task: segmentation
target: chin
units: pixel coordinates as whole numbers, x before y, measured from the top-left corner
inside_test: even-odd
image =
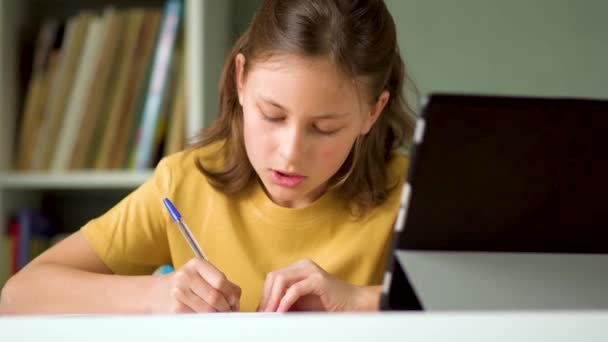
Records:
[[[277,204],[281,206],[287,207],[291,207],[294,202],[302,202],[302,191],[296,188],[287,188],[279,186],[275,184],[271,183],[272,184],[265,185],[266,191],[271,200]]]
[[[267,186],[267,192],[274,198],[282,200],[292,201],[297,199],[298,195],[301,195],[301,191],[298,191],[298,189],[282,187],[274,184],[270,184],[270,187]]]

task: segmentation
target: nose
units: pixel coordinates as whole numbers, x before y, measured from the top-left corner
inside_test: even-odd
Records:
[[[291,163],[295,163],[299,159],[301,158],[305,151],[305,146],[304,135],[298,127],[286,127],[281,137],[279,144],[279,148],[281,156],[287,161]]]

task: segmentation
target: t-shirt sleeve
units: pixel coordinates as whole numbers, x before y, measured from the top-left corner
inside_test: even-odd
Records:
[[[166,229],[171,223],[170,219],[162,201],[169,193],[171,178],[171,173],[167,161],[163,158],[156,168],[153,177],[136,189],[103,215],[90,221],[80,229],[93,248],[107,266],[116,274],[132,275],[151,274],[158,266],[169,263],[171,259]]]

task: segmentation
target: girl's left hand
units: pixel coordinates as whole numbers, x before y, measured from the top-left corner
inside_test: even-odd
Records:
[[[365,310],[372,306],[369,302],[374,301],[375,293],[380,293],[372,288],[361,287],[349,284],[326,272],[311,260],[304,259],[286,267],[269,273],[266,277],[261,300],[257,311],[273,312],[300,311],[346,311]]]

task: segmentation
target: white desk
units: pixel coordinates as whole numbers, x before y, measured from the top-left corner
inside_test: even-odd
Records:
[[[42,342],[61,341],[138,342],[167,341],[269,341],[308,342],[333,341],[365,342],[396,341],[412,342],[423,341],[491,341],[495,342],[510,341],[549,341],[553,342],[568,341],[608,341],[608,311],[596,312],[554,312],[548,313],[536,312],[446,313],[390,313],[368,314],[256,314],[252,313],[167,316],[138,316],[6,317],[0,318],[0,341],[38,341]]]

